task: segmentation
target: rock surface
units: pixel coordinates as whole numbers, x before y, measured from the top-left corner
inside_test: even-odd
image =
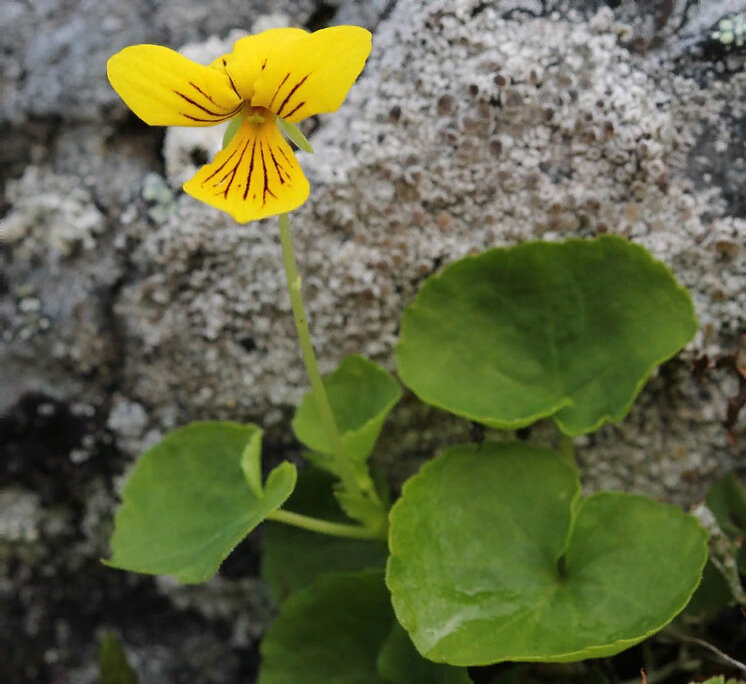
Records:
[[[692,373],[695,358],[731,354],[746,331],[746,83],[743,52],[727,51],[710,37],[710,29],[725,13],[746,9],[745,1],[620,3],[461,0],[227,2],[217,7],[193,2],[34,2],[7,2],[0,7],[0,126],[3,260],[0,410],[7,439],[0,473],[0,616],[0,642],[3,680],[93,681],[95,638],[105,626],[116,629],[146,681],[249,681],[256,665],[253,644],[272,613],[256,580],[256,541],[250,540],[229,561],[221,578],[188,591],[165,582],[125,576],[102,567],[118,482],[137,453],[167,429],[196,418],[253,420],[267,428],[271,452],[290,448],[287,419],[305,387],[281,269],[275,220],[242,226],[182,193],[180,183],[219,146],[220,131],[149,129],[127,113],[104,79],[105,59],[127,43],[162,42],[204,61],[226,50],[241,30],[288,24],[362,23],[375,30],[374,50],[364,74],[339,112],[310,123],[316,155],[301,155],[312,186],[311,199],[292,217],[312,329],[325,371],[348,353],[361,352],[391,367],[398,317],[428,273],[472,250],[530,239],[620,233],[652,250],[692,292],[702,328],[696,340],[650,382],[627,420],[578,443],[587,486],[620,487],[689,505],[699,501],[712,478],[744,460],[744,417],[732,426],[735,442],[723,425],[737,379],[726,369]],[[467,437],[468,427],[407,399],[396,412],[377,454],[396,484],[444,443]],[[538,425],[534,436],[551,439],[550,429]]]

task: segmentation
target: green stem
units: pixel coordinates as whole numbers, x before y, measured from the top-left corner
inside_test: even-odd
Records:
[[[386,536],[379,531],[372,530],[362,526],[331,522],[280,509],[272,512],[268,515],[267,519],[291,525],[318,533],[339,537],[366,540],[385,540]]]
[[[362,495],[363,493],[356,477],[353,465],[345,456],[340,437],[329,401],[319,370],[310,335],[302,297],[301,281],[295,258],[288,214],[281,214],[279,218],[280,236],[284,266],[294,319],[304,362],[317,406],[336,462],[337,470],[346,489]]]

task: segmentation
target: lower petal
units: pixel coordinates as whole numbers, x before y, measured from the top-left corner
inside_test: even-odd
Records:
[[[240,128],[225,149],[218,153],[212,163],[205,166],[189,181],[182,186],[186,192],[197,199],[228,213],[240,224],[291,211],[299,206],[308,198],[309,184],[294,154],[276,126],[274,116],[270,115],[263,123],[255,123],[244,118]]]

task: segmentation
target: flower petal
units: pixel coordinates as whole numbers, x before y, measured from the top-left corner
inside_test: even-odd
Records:
[[[304,30],[296,28],[277,28],[241,38],[234,44],[232,52],[217,59],[210,65],[218,68],[222,68],[229,76],[242,98],[247,101],[251,100],[254,94],[254,85],[266,63],[271,51],[280,49],[291,42],[310,35]]]
[[[254,85],[253,106],[266,108],[289,122],[296,122],[314,114],[333,111],[339,108],[351,86],[362,70],[371,48],[371,34],[365,29],[355,26],[338,26],[320,30],[272,49],[267,58],[267,63]]]
[[[291,149],[277,128],[274,117],[270,116],[260,125],[244,119],[239,130],[225,149],[218,153],[212,163],[205,166],[189,181],[183,185],[185,191],[197,199],[229,213],[240,224],[293,210],[307,199],[309,192],[309,184]]]
[[[158,45],[135,45],[124,49],[110,58],[107,64],[107,73],[112,86],[137,116],[150,125],[177,126],[209,126],[232,118],[240,110],[241,98],[231,85],[229,77],[221,71],[194,62],[174,51]]]

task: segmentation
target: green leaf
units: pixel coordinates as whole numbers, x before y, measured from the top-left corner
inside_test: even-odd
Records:
[[[698,683],[696,682],[690,682],[690,684],[746,684],[742,680],[730,679],[725,680],[725,676],[721,675],[719,676],[713,677],[703,682]]]
[[[392,613],[382,571],[364,571],[359,573],[324,575],[310,586],[291,595],[283,604],[279,616],[269,630],[261,645],[262,663],[260,669],[259,684],[286,684],[299,681],[305,684],[387,684],[376,672],[376,662],[379,651],[391,627]]]
[[[310,143],[302,132],[293,124],[278,117],[276,120],[278,126],[285,136],[290,140],[301,150],[308,153],[313,153],[314,151]]]
[[[408,652],[404,644],[392,642],[391,633],[395,620],[381,570],[367,570],[355,573],[339,573],[323,575],[309,586],[291,595],[282,605],[279,616],[268,632],[261,646],[262,659],[258,684],[422,684],[462,684],[470,680],[455,677],[453,669],[422,662],[414,651]],[[421,673],[427,673],[431,679],[420,679]],[[404,670],[405,666],[412,668],[409,677]],[[382,665],[383,671],[379,672],[376,665]]]
[[[241,125],[243,115],[240,113],[232,118],[229,123],[224,132],[222,143],[222,149],[225,149],[238,131]]]
[[[646,249],[611,235],[592,240],[569,240],[563,243],[532,242],[514,247],[494,249],[475,257],[466,257],[429,278],[403,316],[397,358],[401,380],[425,402],[492,427],[510,429],[528,425],[543,417],[552,416],[563,432],[571,436],[591,432],[606,422],[622,420],[653,369],[681,349],[695,334],[697,326],[691,299],[663,264],[652,259]]]
[[[137,684],[138,680],[136,673],[129,664],[126,654],[114,634],[106,633],[101,638],[98,651],[98,659],[100,679],[101,684]]]
[[[710,490],[707,496],[707,505],[715,517],[720,527],[728,536],[742,538],[746,535],[746,490],[734,473],[730,473],[715,483]]]
[[[344,359],[335,371],[325,377],[323,381],[337,426],[341,434],[342,445],[346,456],[361,463],[371,454],[387,416],[401,397],[402,391],[397,381],[387,372],[372,362],[358,355],[354,355]],[[304,397],[295,415],[292,426],[297,438],[312,450],[330,455],[332,451],[313,393],[309,392]],[[315,463],[334,472],[332,462],[319,459]]]
[[[395,623],[378,656],[377,667],[379,673],[388,684],[471,684],[472,681],[464,668],[458,668],[434,663],[423,658],[417,652],[407,634],[399,624]]]
[[[388,553],[385,543],[350,539],[318,534],[284,524],[268,521],[263,528],[262,575],[268,584],[273,598],[279,603],[285,600],[290,594],[311,584],[319,575],[331,572],[352,571],[370,568],[384,568]],[[334,478],[325,472],[312,469],[300,474],[294,491],[283,507],[287,510],[335,522],[348,523],[352,522],[341,513],[332,493]]]
[[[255,483],[248,485],[256,468],[250,463],[259,459],[261,432],[257,426],[222,422],[197,422],[172,432],[137,461],[123,489],[122,502],[115,516],[115,530],[111,541],[112,557],[106,563],[112,567],[143,573],[172,575],[181,582],[196,583],[209,579],[234,547],[271,512],[280,507],[292,492],[296,477],[295,467],[286,461],[271,472],[263,490],[257,492]]]
[[[727,581],[709,559],[704,568],[702,579],[686,608],[686,616],[702,621],[709,621],[719,614],[722,610],[734,602],[734,598]]]
[[[405,484],[401,498],[391,510],[387,580],[396,614],[421,654],[435,661],[464,666],[483,665],[507,660],[564,662],[613,655],[657,632],[686,606],[700,580],[707,553],[707,535],[695,519],[675,507],[625,493],[602,492],[581,500],[577,474],[550,450],[516,442],[454,446],[428,464]]]

